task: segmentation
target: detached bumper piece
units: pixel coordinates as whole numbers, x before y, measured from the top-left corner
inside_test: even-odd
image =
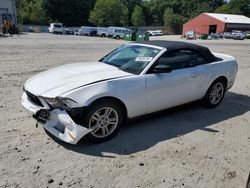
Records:
[[[47,106],[47,107],[38,106],[38,105],[31,101],[25,92],[24,92],[22,96],[22,104],[28,111],[32,113],[34,118],[39,121],[38,122],[39,124],[43,126],[46,130],[59,139],[65,142],[72,144],[75,144],[85,135],[92,131],[82,126],[75,123],[65,110],[56,109],[52,110]],[[44,100],[43,102],[40,98],[42,104],[44,104]]]

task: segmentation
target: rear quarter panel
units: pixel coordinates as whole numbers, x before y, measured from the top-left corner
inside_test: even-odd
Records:
[[[233,86],[236,76],[238,70],[238,66],[237,62],[234,57],[228,55],[217,53],[213,53],[215,56],[222,59],[218,61],[204,65],[204,69],[207,75],[206,76],[206,83],[208,84],[205,84],[201,87],[203,87],[202,91],[203,91],[202,95],[204,96],[206,92],[212,83],[218,78],[222,76],[226,77],[228,82],[227,85],[227,90],[231,88]]]

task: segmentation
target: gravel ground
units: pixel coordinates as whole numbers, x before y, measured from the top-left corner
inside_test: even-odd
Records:
[[[0,173],[0,187],[105,187],[109,188],[116,187],[132,188],[137,187],[202,187],[212,188],[225,187],[245,188],[248,174],[250,169],[250,40],[239,41],[229,40],[205,41],[198,40],[189,42],[199,43],[210,48],[212,51],[225,53],[236,57],[239,63],[239,70],[235,84],[231,90],[227,93],[222,104],[217,109],[206,109],[198,104],[187,105],[140,118],[134,120],[122,128],[118,136],[108,142],[96,145],[81,141],[77,146],[70,145],[54,140],[47,135],[41,127],[35,128],[35,122],[22,107],[20,103],[20,98],[25,80],[37,73],[59,65],[78,62],[95,61],[111,50],[126,42],[111,39],[53,35],[47,34],[25,34],[19,36],[0,38]],[[152,39],[161,39],[180,40],[178,36],[161,36]]]

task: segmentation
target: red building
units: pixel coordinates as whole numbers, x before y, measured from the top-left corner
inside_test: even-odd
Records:
[[[242,15],[225,14],[211,13],[203,13],[198,16],[190,20],[183,25],[183,34],[184,34],[189,31],[193,31],[197,33],[198,34],[206,34],[215,33],[230,32],[233,30],[250,31],[250,18],[247,17]]]

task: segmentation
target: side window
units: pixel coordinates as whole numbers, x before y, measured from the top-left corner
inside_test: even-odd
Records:
[[[157,65],[161,64],[166,65],[167,65],[173,69],[174,70],[179,69],[188,68],[203,64],[207,63],[206,61],[198,52],[189,50],[175,50],[177,51],[173,51],[167,52],[160,57],[157,61]]]

